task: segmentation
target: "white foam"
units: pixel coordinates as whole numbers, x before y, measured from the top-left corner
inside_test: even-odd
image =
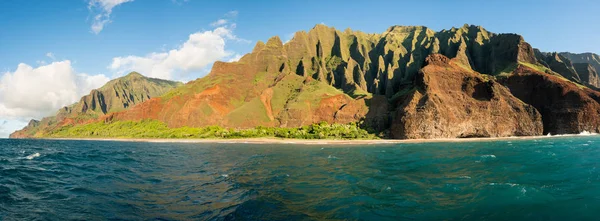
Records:
[[[525,187],[521,188],[521,193],[525,194],[527,192],[525,188],[523,188]]]
[[[483,155],[480,157],[485,158],[496,158],[496,156],[492,154],[488,155]]]
[[[593,133],[588,131],[583,130],[585,131],[582,131],[579,135],[587,136],[596,135],[597,135],[597,133]]]
[[[25,159],[30,160],[34,159],[35,158],[40,157],[40,154],[39,153],[36,153],[29,155],[25,157]]]
[[[461,176],[458,178],[463,179],[471,179],[471,177],[469,176]]]
[[[226,178],[230,175],[227,174],[222,174],[221,176]]]
[[[586,131],[585,130],[583,131],[578,134],[559,134],[555,135],[547,134],[547,136],[557,137],[566,136],[591,136],[600,135],[597,133]]]
[[[506,185],[511,187],[518,186],[519,186],[519,184],[509,183],[490,183],[489,185],[493,186],[500,185]]]

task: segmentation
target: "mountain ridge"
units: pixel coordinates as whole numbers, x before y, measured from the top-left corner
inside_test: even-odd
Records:
[[[322,122],[345,124],[358,122],[365,128],[383,133],[386,138],[435,138],[540,135],[544,133],[578,133],[582,130],[598,131],[597,113],[597,92],[587,88],[596,82],[592,64],[587,70],[580,67],[582,78],[569,59],[557,53],[549,54],[535,49],[518,34],[495,34],[479,26],[469,25],[436,32],[424,26],[392,26],[382,33],[371,34],[349,29],[342,31],[323,25],[317,25],[309,31],[299,31],[285,45],[277,35],[264,42],[258,41],[253,50],[236,62],[216,62],[208,75],[122,111],[117,111],[100,116],[96,121],[110,122],[123,121],[155,120],[166,123],[170,127],[203,127],[217,125],[230,128],[277,127],[296,127]],[[530,88],[542,91],[566,90],[578,95],[572,103],[562,100],[559,93],[542,102],[526,98],[538,93]],[[514,82],[532,79],[525,76],[532,76],[549,87],[521,87]],[[571,124],[553,119],[559,111],[581,124]],[[493,123],[508,122],[495,128]],[[456,96],[440,96],[444,94],[453,94]],[[586,119],[590,122],[579,122]]]
[[[29,124],[24,128],[9,135],[10,138],[34,137],[39,132],[44,133],[46,129],[52,129],[56,127],[61,127],[74,124],[90,122],[101,116],[114,112],[124,110],[134,105],[163,94],[173,88],[181,85],[181,83],[159,79],[146,77],[136,72],[132,72],[125,76],[111,80],[101,87],[93,90],[87,95],[83,96],[78,102],[62,108],[53,116],[46,117],[41,120],[31,120]]]

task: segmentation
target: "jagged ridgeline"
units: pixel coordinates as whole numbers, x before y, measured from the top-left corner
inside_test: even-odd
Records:
[[[575,70],[578,74],[582,82],[594,88],[600,88],[600,79],[597,72],[600,70],[600,56],[596,54],[591,53],[587,53],[577,54],[567,52],[558,53],[563,57],[566,58],[572,62]]]
[[[437,32],[422,26],[394,26],[379,34],[370,34],[349,29],[342,31],[323,25],[317,25],[312,30],[298,32],[285,44],[277,37],[270,38],[266,43],[258,42],[251,53],[246,54],[237,62],[215,62],[210,74],[148,100],[136,100],[135,92],[111,102],[93,93],[90,97],[63,111],[67,113],[77,111],[87,113],[79,116],[91,116],[89,121],[57,117],[55,127],[37,136],[51,135],[63,125],[74,125],[92,122],[116,122],[149,120],[163,123],[170,128],[220,126],[226,128],[241,129],[259,127],[298,127],[324,122],[342,124],[358,123],[364,128],[392,138],[436,138],[517,136],[600,131],[600,93],[591,89],[598,85],[598,77],[595,65],[599,64],[597,55],[545,53],[535,50],[518,34],[494,34],[478,26],[465,26]],[[86,115],[90,108],[99,114]]]
[[[437,32],[422,26],[394,26],[381,34],[367,34],[362,32],[349,30],[341,31],[322,25],[318,25],[308,32],[301,31],[296,33],[293,38],[280,49],[280,55],[285,57],[280,63],[268,68],[278,68],[283,72],[290,71],[302,76],[309,76],[334,86],[352,94],[360,94],[366,92],[391,98],[404,87],[411,84],[414,76],[423,66],[426,57],[431,54],[439,53],[457,60],[459,64],[463,65],[481,73],[495,74],[500,72],[510,65],[520,61],[535,63],[531,46],[525,42],[521,36],[513,34],[494,34],[478,26],[465,26]],[[274,38],[267,43],[274,47],[278,47],[280,43],[278,39]],[[265,45],[259,42],[254,51],[259,52]]]
[[[130,107],[148,100],[153,97],[157,97],[182,84],[183,83],[146,77],[136,72],[132,72],[125,76],[112,80],[100,88],[92,90],[88,95],[82,97],[79,102],[73,104],[60,109],[55,116],[46,117],[40,121],[33,120],[23,129],[12,134],[11,137],[30,137],[40,133],[39,135],[54,129],[65,126],[70,125],[90,122],[110,113],[124,110]]]

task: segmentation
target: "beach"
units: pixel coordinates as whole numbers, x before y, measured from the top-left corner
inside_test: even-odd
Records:
[[[505,137],[477,138],[450,138],[428,139],[380,139],[376,140],[372,139],[367,140],[361,139],[350,140],[316,139],[295,139],[273,138],[250,138],[228,139],[175,139],[153,138],[40,138],[38,139],[59,140],[72,140],[95,141],[107,141],[130,142],[172,143],[231,143],[254,144],[293,144],[316,145],[348,145],[391,144],[414,143],[452,142],[480,142],[484,141],[513,140],[543,139],[555,137],[576,136],[584,136],[597,135],[595,134],[575,134],[571,135],[539,136]]]

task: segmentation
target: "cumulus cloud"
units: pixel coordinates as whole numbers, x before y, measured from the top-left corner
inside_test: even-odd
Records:
[[[226,49],[226,42],[231,41],[242,43],[250,43],[250,41],[236,36],[234,32],[236,24],[232,22],[239,13],[236,11],[230,11],[221,18],[210,24],[215,29],[206,31],[202,31],[191,34],[185,42],[173,49],[167,51],[163,49],[161,52],[153,52],[143,56],[138,56],[134,55],[115,57],[112,61],[108,68],[118,76],[122,76],[132,71],[136,71],[148,76],[158,78],[173,80],[189,80],[189,73],[198,72],[207,73],[206,69],[213,63],[218,60],[233,61],[238,61],[242,56]]]
[[[124,3],[131,2],[134,0],[89,0],[88,4],[88,8],[94,15],[91,28],[92,32],[96,34],[100,33],[104,28],[107,24],[111,22],[110,18],[113,8]]]
[[[88,93],[92,89],[100,87],[110,79],[103,75],[90,75],[82,73],[76,73],[71,65],[71,61],[65,60],[66,61],[55,62],[35,68],[23,63],[19,64],[17,68],[14,72],[6,72],[0,78],[0,119],[14,119],[25,120],[33,118],[38,119],[52,114],[62,107],[77,102],[80,97]]]
[[[237,54],[225,49],[226,42],[231,40],[238,41],[244,40],[234,35],[233,31],[235,27],[235,23],[230,25],[218,27],[213,30],[199,32],[189,35],[188,40],[176,48],[165,52],[155,52],[142,56],[133,56],[115,57],[108,68],[121,76],[131,71],[137,71],[151,77],[166,79],[177,80],[186,79],[190,73],[202,70],[216,61],[221,60],[229,60]]]

